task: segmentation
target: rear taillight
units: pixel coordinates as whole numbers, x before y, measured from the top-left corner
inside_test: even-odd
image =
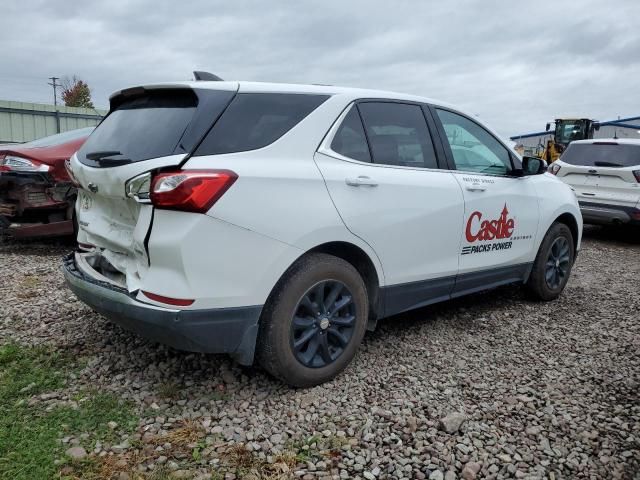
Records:
[[[48,165],[29,159],[12,155],[7,155],[0,160],[0,171],[23,172],[47,172],[51,169]]]
[[[556,163],[553,163],[548,169],[548,171],[554,175],[557,175],[561,168],[561,166]]]
[[[158,208],[202,213],[206,213],[224,193],[228,190],[238,177],[234,172],[227,170],[181,170],[172,172],[164,172],[157,175],[153,178],[151,187],[150,198],[153,205]]]
[[[640,170],[636,170],[631,173],[633,173],[635,177],[637,182],[640,183]]]

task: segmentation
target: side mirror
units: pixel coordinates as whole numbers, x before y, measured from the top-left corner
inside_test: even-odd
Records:
[[[548,131],[550,130],[550,123],[546,123],[546,125],[545,130]]]
[[[522,157],[522,165],[523,175],[527,176],[532,175],[537,175],[545,173],[547,170],[547,165],[546,161],[538,157],[526,156]]]

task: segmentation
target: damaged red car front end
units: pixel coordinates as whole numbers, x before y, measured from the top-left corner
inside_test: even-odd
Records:
[[[18,238],[73,235],[74,231],[74,206],[76,195],[76,189],[65,167],[65,163],[84,143],[93,129],[89,127],[48,137],[24,144],[0,146],[0,233]]]

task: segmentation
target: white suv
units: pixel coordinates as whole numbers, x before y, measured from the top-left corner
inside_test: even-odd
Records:
[[[559,160],[552,164],[550,171],[575,190],[585,223],[600,224],[619,224],[640,225],[640,139],[598,139],[572,142]]]
[[[564,288],[581,241],[582,219],[572,189],[544,171],[546,167],[540,159],[520,159],[491,130],[457,109],[424,98],[385,92],[334,87],[211,81],[144,86],[119,91],[111,97],[111,111],[70,162],[70,171],[79,188],[77,206],[80,250],[65,259],[65,273],[69,286],[82,300],[112,320],[147,337],[189,351],[230,353],[240,364],[253,364],[254,356],[266,370],[294,386],[311,386],[332,378],[350,363],[366,331],[383,317],[509,283],[526,284],[538,299],[555,299]]]

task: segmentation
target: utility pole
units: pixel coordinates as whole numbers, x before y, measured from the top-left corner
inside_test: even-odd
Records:
[[[57,87],[62,86],[56,82],[60,79],[57,77],[53,76],[48,78],[53,81],[47,84],[51,85],[53,87],[54,97],[54,106],[57,106]]]
[[[57,108],[57,87],[62,86],[56,82],[60,78],[53,76],[48,78],[53,82],[47,83],[53,87],[54,99],[54,105],[56,125],[56,133],[61,133],[60,114]]]

